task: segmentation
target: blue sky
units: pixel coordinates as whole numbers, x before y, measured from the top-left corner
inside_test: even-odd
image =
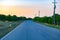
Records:
[[[28,5],[26,6],[30,5],[34,4],[32,5],[37,4],[42,4],[40,5],[46,4],[46,5],[53,2],[54,0],[0,0],[0,4],[1,2],[5,2],[5,4],[9,4],[7,2],[11,3],[12,1],[13,3],[8,5],[12,5],[14,3],[14,5]],[[55,0],[59,2],[58,3],[59,5],[60,1],[58,0]]]
[[[3,2],[11,1],[15,2],[17,5],[21,3],[22,4],[27,4],[25,3],[29,4],[33,4],[36,3],[34,4],[39,3],[45,3],[49,1],[52,1],[50,0],[0,0],[0,2],[1,2],[5,1]]]

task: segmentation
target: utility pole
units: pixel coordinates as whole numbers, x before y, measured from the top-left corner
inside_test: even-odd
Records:
[[[53,23],[56,24],[56,14],[55,16],[56,8],[56,0],[54,0],[53,4],[54,2],[54,7],[53,18]]]
[[[38,17],[40,17],[40,9],[38,12]]]

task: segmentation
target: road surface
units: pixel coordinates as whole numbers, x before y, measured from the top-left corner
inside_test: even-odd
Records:
[[[3,40],[60,40],[60,31],[56,29],[51,28],[41,24],[36,23],[32,21],[28,21],[30,20],[26,21],[25,21],[22,23],[17,27],[5,36],[2,38],[0,39]]]

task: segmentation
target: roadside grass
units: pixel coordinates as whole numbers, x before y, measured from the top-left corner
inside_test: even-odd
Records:
[[[56,25],[52,24],[42,23],[43,24],[50,27],[55,28],[60,30],[60,25]]]
[[[14,29],[14,28],[17,27],[19,24],[22,23],[23,21],[11,21],[9,22],[9,21],[5,21],[5,22],[4,21],[0,21],[0,38],[1,38]],[[10,24],[11,24],[11,25]],[[10,25],[10,26],[9,25]]]
[[[45,23],[40,23],[47,26],[53,28],[60,30],[60,25],[57,25]],[[36,22],[38,23],[39,23],[41,22]],[[33,21],[35,22],[37,21]]]

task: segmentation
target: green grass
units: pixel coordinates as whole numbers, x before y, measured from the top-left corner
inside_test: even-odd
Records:
[[[56,29],[60,30],[60,25],[56,25],[45,23],[40,23],[42,24],[52,28],[56,28]],[[36,22],[38,23],[39,23],[41,22]],[[33,21],[35,22],[37,21]]]
[[[56,25],[44,23],[44,25],[54,28],[59,29],[60,31],[60,25]]]
[[[22,22],[24,21],[18,21],[6,22],[0,21],[0,38],[1,38],[11,31],[15,28]],[[11,23],[11,26],[8,25]]]

